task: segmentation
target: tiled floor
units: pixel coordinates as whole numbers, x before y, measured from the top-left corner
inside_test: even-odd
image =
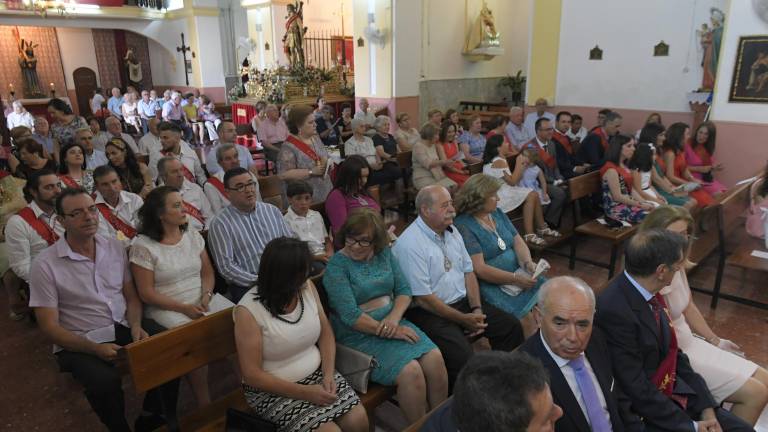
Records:
[[[50,350],[50,345],[36,328],[28,322],[10,322],[6,314],[7,307],[5,296],[0,296],[0,414],[0,430],[15,431],[95,431],[102,430],[102,426],[90,409],[78,386],[70,376],[59,373]],[[768,341],[765,336],[768,324],[766,311],[722,300],[716,310],[709,309],[709,296],[696,293],[694,299],[715,332],[739,344],[751,359],[763,366],[768,366]],[[727,267],[723,283],[723,290],[768,302],[764,275]],[[575,272],[568,272],[566,259],[552,254],[543,254],[553,265],[549,275],[576,274],[595,287],[605,286],[607,270],[578,262]],[[226,362],[214,364],[211,370],[213,397],[221,395],[236,385]],[[400,430],[403,422],[395,406],[384,406],[376,413],[380,431]],[[712,287],[716,260],[710,256],[690,276],[693,286]],[[599,260],[607,260],[607,247],[598,241],[579,241],[579,254]],[[137,415],[138,399],[127,379],[124,385],[130,419]],[[191,406],[188,388],[184,386],[182,390],[182,410]],[[757,430],[768,432],[768,414],[764,414]],[[739,238],[730,240],[735,245]]]

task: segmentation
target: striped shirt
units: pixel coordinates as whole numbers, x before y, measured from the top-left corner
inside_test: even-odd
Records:
[[[257,282],[260,259],[266,245],[272,240],[279,237],[296,237],[284,220],[281,211],[276,207],[270,204],[262,202],[256,202],[255,210],[245,213],[230,205],[223,208],[210,224],[209,229],[209,245],[217,268],[227,282],[242,287],[250,287]]]

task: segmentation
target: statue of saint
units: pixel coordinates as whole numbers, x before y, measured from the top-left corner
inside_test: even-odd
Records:
[[[470,52],[479,48],[500,47],[500,35],[496,30],[494,18],[492,12],[483,1],[483,6],[467,37],[464,52]]]
[[[18,47],[19,53],[19,64],[21,68],[24,82],[24,93],[26,97],[35,98],[44,97],[36,70],[37,60],[34,53],[34,50],[38,45],[20,38]]]
[[[304,69],[305,65],[304,46],[304,36],[308,29],[303,24],[303,2],[296,0],[294,4],[288,4],[287,8],[288,14],[287,20],[285,24],[285,28],[286,32],[282,40],[284,45],[284,51],[289,61],[291,68]]]
[[[142,69],[141,64],[136,57],[133,48],[129,47],[124,58],[124,63],[126,68],[126,72],[128,79],[128,85],[132,86],[137,89],[141,91],[141,83],[143,79]]]
[[[701,90],[712,91],[714,88],[721,43],[723,34],[723,27],[725,15],[719,8],[710,8],[710,20],[711,26],[703,24],[701,30],[697,32],[699,34],[700,42],[704,51],[702,62],[703,74]]]

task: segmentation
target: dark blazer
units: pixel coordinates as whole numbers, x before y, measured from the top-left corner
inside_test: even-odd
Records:
[[[601,138],[598,134],[591,132],[584,138],[575,155],[578,159],[591,165],[591,169],[594,170],[601,168],[605,161],[605,151],[602,145]]]
[[[647,430],[659,430],[689,432],[693,429],[692,420],[697,420],[704,409],[718,406],[712,397],[703,378],[692,370],[687,356],[680,350],[677,356],[677,375],[674,393],[687,397],[687,409],[683,409],[656,388],[651,379],[666,354],[669,334],[660,335],[653,313],[644,298],[631,283],[624,273],[611,282],[598,298],[597,305],[596,323],[605,335],[612,361],[614,376],[618,384],[631,403],[631,410],[642,418]],[[664,343],[658,343],[663,336]]]
[[[548,183],[564,178],[560,171],[557,162],[553,168],[549,167],[541,160],[537,165],[543,172]],[[551,140],[547,142],[546,151],[556,162],[557,160],[558,156],[556,146],[554,141]],[[539,146],[536,136],[523,145],[523,149],[529,148],[537,150]]]
[[[540,332],[532,336],[520,347],[523,351],[540,360],[549,373],[550,379],[550,387],[555,403],[563,409],[564,414],[555,424],[555,432],[591,432],[590,427],[586,417],[560,369],[548,352],[541,339]],[[619,411],[617,399],[614,393],[614,382],[610,360],[605,342],[598,332],[593,334],[585,351],[586,356],[590,363],[599,383],[609,411],[611,424],[614,432],[621,432],[625,430]]]

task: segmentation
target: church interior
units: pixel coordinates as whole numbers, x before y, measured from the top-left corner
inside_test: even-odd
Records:
[[[21,111],[47,120],[55,134],[60,100],[87,125],[95,118],[94,138],[109,131],[108,118],[115,118],[110,96],[133,94],[140,107],[133,130],[123,103],[122,134],[136,139],[136,163],[153,172],[152,187],[159,186],[157,160],[167,160],[165,130],[179,130],[205,176],[198,180],[201,192],[217,160],[227,124],[234,125],[235,143],[244,150],[261,199],[292,215],[291,175],[285,173],[284,144],[276,159],[269,154],[265,131],[272,106],[287,124],[286,143],[296,134],[290,115],[306,106],[315,112],[324,155],[319,177],[342,179],[343,160],[349,160],[349,139],[372,137],[386,116],[391,140],[395,140],[405,117],[417,135],[412,154],[398,145],[390,159],[375,139],[377,153],[368,154],[369,186],[377,170],[371,160],[396,167],[398,179],[367,188],[390,234],[403,237],[425,217],[419,204],[424,203],[417,173],[443,172],[444,150],[437,150],[438,165],[421,164],[416,148],[439,134],[442,142],[448,121],[466,161],[459,163],[462,182],[489,173],[496,158],[506,164],[500,187],[508,186],[516,159],[529,144],[516,143],[510,128],[526,133],[542,167],[532,182],[547,184],[538,207],[545,221],[530,233],[525,205],[506,213],[530,260],[547,262],[546,278],[579,277],[597,296],[599,328],[601,298],[631,266],[625,262],[632,237],[643,230],[642,220],[622,220],[626,214],[600,210],[621,187],[619,204],[647,215],[689,193],[686,275],[692,307],[701,321],[690,336],[734,344],[736,355],[755,364],[756,391],[744,399],[717,398],[717,409],[739,413],[739,403],[759,407],[746,422],[753,430],[768,431],[768,377],[768,294],[763,276],[768,272],[768,203],[765,199],[768,149],[768,0],[239,0],[3,0],[0,5],[0,95],[4,111],[0,128],[0,171],[16,176],[16,164],[29,165],[16,143]],[[168,351],[136,340],[109,361],[120,373],[128,430],[153,430],[138,426],[147,393],[179,377],[178,400],[174,400],[169,430],[317,430],[313,428],[237,428],[228,408],[248,412],[253,387],[243,396],[244,371],[241,341],[232,330],[232,312],[219,311],[173,329],[163,340]],[[0,297],[0,430],[87,431],[110,430],[79,379],[62,370],[32,300],[19,306],[15,296],[34,299],[35,275],[19,284]],[[652,205],[630,192],[640,187],[640,172],[622,152],[615,165],[619,177],[606,175],[614,134],[661,157],[668,143],[678,128],[693,142],[701,130],[711,131],[705,171],[693,170]],[[358,391],[370,431],[458,430],[422,427],[445,403],[429,403],[415,422],[404,392],[372,380],[367,392]],[[551,125],[549,135],[561,135],[575,156],[591,135],[606,134],[600,164],[551,179],[545,164],[561,165],[539,139],[540,125]],[[203,235],[216,278],[215,292],[225,294],[231,279],[224,273],[211,241],[214,218],[204,223]],[[553,420],[550,431],[599,430],[585,397],[580,395],[582,430]],[[192,372],[205,369],[210,401],[204,405],[193,387]],[[3,227],[16,212],[2,182],[0,177],[0,217]],[[323,213],[333,243],[338,229],[330,218],[330,194],[311,206]],[[49,162],[65,165],[69,146],[58,142],[44,153]],[[494,159],[486,147],[475,154],[473,135],[487,145],[495,133],[505,136]],[[490,350],[493,343],[463,328],[474,353]],[[159,121],[157,158],[140,142]],[[722,186],[703,203],[684,187],[694,183],[700,192],[715,184]],[[151,90],[155,111],[146,118],[140,108],[143,93]],[[652,142],[642,143],[649,123],[664,124]],[[223,197],[244,193],[229,188],[227,174],[220,166]],[[559,216],[550,219],[558,188],[565,193]],[[332,421],[318,430],[364,430]],[[335,257],[355,243],[349,239],[330,246]],[[172,120],[176,95],[182,97],[182,120]],[[93,175],[90,193],[100,192],[97,170],[83,169]],[[452,181],[452,205],[457,207],[462,188]],[[692,419],[695,430],[718,431],[720,426],[701,429],[706,417]],[[532,311],[522,326],[533,325],[534,338],[540,325]],[[315,168],[310,162],[306,177],[317,191]],[[549,388],[568,418],[550,373]],[[193,121],[184,107],[195,103],[200,114]],[[443,399],[456,389],[446,357],[450,387]],[[107,166],[111,166],[109,135],[105,135]],[[559,130],[562,116],[569,118],[569,130]],[[673,168],[657,168],[666,182]],[[9,271],[8,257],[0,256],[3,271]],[[601,394],[600,402],[608,413],[610,404]],[[325,310],[336,331],[333,310]],[[648,430],[681,430],[656,425]]]

